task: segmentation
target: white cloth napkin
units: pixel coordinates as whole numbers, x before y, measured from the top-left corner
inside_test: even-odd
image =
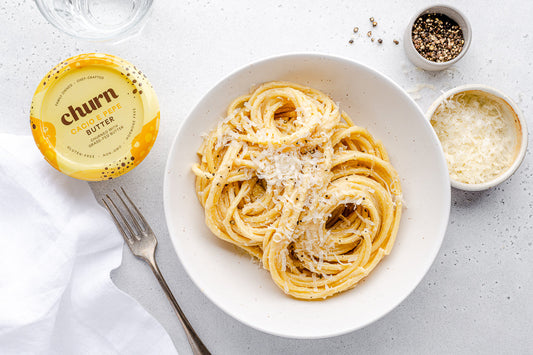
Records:
[[[123,240],[107,213],[96,201],[87,183],[65,176],[49,166],[40,154],[31,138],[0,133],[0,354],[176,354],[176,350],[170,338],[161,325],[134,300],[115,286],[110,279],[110,271],[121,264]]]

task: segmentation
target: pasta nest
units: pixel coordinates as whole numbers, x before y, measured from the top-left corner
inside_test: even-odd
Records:
[[[402,194],[398,174],[390,163],[386,150],[366,129],[358,126],[325,94],[318,90],[288,82],[270,82],[260,86],[250,94],[239,97],[230,104],[226,117],[205,138],[198,152],[199,160],[193,167],[196,178],[196,192],[205,212],[205,223],[217,237],[237,246],[259,260],[282,291],[296,298],[309,300],[323,299],[353,287],[370,273],[383,258],[391,252],[400,222],[402,203]]]

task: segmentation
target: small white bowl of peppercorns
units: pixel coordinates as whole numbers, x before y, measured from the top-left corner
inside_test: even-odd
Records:
[[[467,18],[458,10],[452,7],[443,5],[436,5],[425,8],[417,13],[410,21],[404,34],[404,46],[407,56],[413,64],[422,69],[430,71],[437,71],[445,69],[449,67],[461,59],[465,54],[470,46],[472,34],[471,26]]]

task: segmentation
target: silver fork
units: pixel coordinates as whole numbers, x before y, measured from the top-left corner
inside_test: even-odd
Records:
[[[123,208],[119,209],[111,197],[107,193],[106,196],[110,203],[110,206],[105,199],[101,199],[111,215],[116,225],[133,254],[148,263],[174,309],[183,327],[194,355],[206,355],[210,353],[194,330],[181,309],[164,279],[159,269],[155,259],[155,251],[157,244],[157,240],[155,235],[142,215],[126,193],[122,186],[120,189],[128,202],[129,206],[116,189],[113,190],[121,203]],[[125,213],[123,215],[122,209]]]

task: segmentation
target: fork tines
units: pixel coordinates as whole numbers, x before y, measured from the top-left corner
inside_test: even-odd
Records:
[[[110,202],[111,206],[107,203],[106,199],[102,199],[105,206],[111,215],[117,227],[123,236],[126,242],[131,243],[133,238],[139,239],[151,229],[143,216],[122,187],[120,189],[125,198],[125,200],[115,188],[113,190],[120,201],[121,208],[119,208],[115,202],[109,194],[106,194],[107,200]]]

